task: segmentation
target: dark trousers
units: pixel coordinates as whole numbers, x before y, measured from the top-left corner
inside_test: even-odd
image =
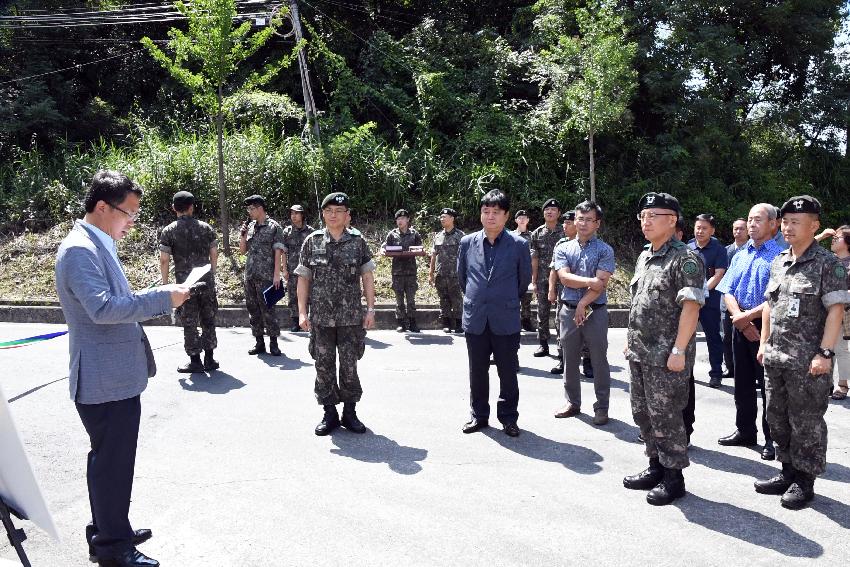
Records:
[[[90,439],[91,449],[88,454],[87,471],[87,480],[92,519],[96,532],[91,542],[99,558],[108,558],[118,555],[132,547],[133,530],[128,517],[131,498],[140,416],[140,396],[123,400],[98,404],[76,404],[77,411]]]
[[[695,380],[693,372],[693,368],[690,371],[688,398],[687,403],[682,412],[686,433],[689,440],[694,430],[695,416]]]
[[[487,419],[490,413],[489,398],[489,361],[492,353],[500,381],[500,392],[497,404],[497,418],[503,424],[516,422],[518,417],[518,405],[519,393],[517,375],[520,333],[508,335],[494,335],[487,324],[482,335],[465,333],[469,361],[470,403],[472,418]]]
[[[757,360],[756,356],[759,348],[759,341],[751,342],[737,329],[733,330],[733,345],[735,372],[734,379],[734,396],[736,408],[736,428],[744,435],[756,435],[758,430],[756,424],[758,413],[757,397],[756,390],[761,389],[762,407],[762,427],[766,440],[771,439],[770,432],[765,413],[766,403],[764,384],[764,368]],[[761,321],[756,319],[755,324],[759,332],[761,328]]]
[[[724,361],[728,372],[734,376],[733,336],[733,328],[731,316],[727,310],[722,316],[723,339],[724,355]]]
[[[723,361],[723,343],[720,331],[721,321],[721,314],[719,308],[709,307],[702,307],[699,312],[699,321],[704,333],[709,356],[710,368],[709,377],[721,377],[723,373],[722,365]]]

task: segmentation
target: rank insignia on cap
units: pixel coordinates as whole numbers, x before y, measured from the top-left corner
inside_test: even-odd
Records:
[[[647,204],[653,204],[655,200],[655,195],[649,195],[646,200]]]
[[[688,259],[683,263],[682,268],[683,272],[689,275],[693,275],[698,273],[699,267],[696,261],[692,259]]]
[[[793,203],[794,207],[798,210],[801,210],[803,205],[803,201],[801,200],[795,200]]]
[[[345,197],[341,195],[337,195],[334,199],[337,203],[342,203],[345,201]]]

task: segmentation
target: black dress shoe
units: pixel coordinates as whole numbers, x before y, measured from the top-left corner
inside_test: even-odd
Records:
[[[709,384],[708,382],[709,387],[714,388],[720,388],[722,385],[722,378],[718,376],[713,376],[715,377],[710,377]]]
[[[749,436],[741,433],[737,430],[732,434],[718,439],[718,443],[723,446],[750,446],[757,445],[757,440],[755,435]]]
[[[515,422],[511,422],[503,425],[503,429],[504,433],[511,437],[518,437],[520,434],[520,430]]]
[[[463,433],[468,434],[476,432],[488,427],[490,426],[487,419],[476,418],[472,418],[469,422],[465,423],[462,429]]]
[[[116,557],[105,559],[99,559],[97,564],[103,567],[159,567],[159,562],[145,555],[134,548]]]
[[[761,455],[761,459],[770,461],[775,460],[776,455],[775,454],[775,450],[774,445],[772,441],[768,441],[764,446]]]
[[[91,543],[96,531],[93,524],[88,524],[86,527],[86,539],[88,546],[89,558],[91,562],[96,563],[98,560],[94,548]],[[152,531],[149,529],[139,529],[134,531],[132,541],[133,546],[137,546],[149,540],[152,536]]]

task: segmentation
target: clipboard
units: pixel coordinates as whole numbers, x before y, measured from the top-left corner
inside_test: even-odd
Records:
[[[286,287],[282,282],[279,288],[275,288],[273,284],[263,291],[263,297],[267,307],[271,308],[286,295]]]

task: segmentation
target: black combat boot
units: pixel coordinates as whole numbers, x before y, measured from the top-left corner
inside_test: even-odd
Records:
[[[527,318],[523,318],[521,321],[521,326],[524,331],[528,331],[530,332],[535,330],[531,321],[531,319]]]
[[[643,471],[635,475],[625,477],[622,481],[625,488],[637,490],[649,490],[653,488],[662,480],[664,473],[664,467],[661,465],[658,457],[649,458],[649,467]]]
[[[685,496],[685,483],[681,469],[677,469],[665,468],[663,478],[659,484],[649,491],[646,498],[648,503],[653,505],[660,506],[672,503],[676,499]]]
[[[269,353],[274,356],[281,356],[282,353],[278,345],[278,341],[277,337],[272,336],[274,337],[270,337],[269,346]]]
[[[784,494],[793,483],[795,479],[795,472],[791,464],[787,463],[782,463],[782,470],[775,476],[766,480],[758,480],[754,482],[755,491],[760,494],[779,495]]]
[[[365,425],[358,419],[355,408],[357,403],[353,402],[345,402],[342,416],[341,425],[350,431],[360,434],[365,433],[367,429]]]
[[[250,350],[248,352],[249,355],[255,355],[267,353],[266,352],[264,340],[262,336],[258,336],[256,339],[256,343],[254,347]]]
[[[464,332],[461,318],[457,318],[459,319],[454,319],[455,326],[454,331],[454,333],[463,334]]]
[[[213,357],[213,350],[205,350],[204,353],[203,367],[205,371],[210,371],[218,369],[220,365]]]
[[[190,362],[184,365],[178,367],[177,370],[180,373],[197,373],[204,372],[204,366],[200,359],[200,355],[190,355]]]
[[[299,321],[297,318],[292,318],[291,321],[290,332],[299,332],[303,329],[300,328]]]
[[[582,360],[582,371],[583,375],[587,378],[592,379],[594,375],[593,368],[591,363],[591,359],[588,357],[584,357]]]
[[[399,332],[403,332],[407,331],[407,320],[404,318],[400,318],[402,319],[397,319],[397,324],[396,331]]]
[[[547,340],[544,339],[539,342],[540,346],[533,354],[534,357],[542,357],[549,356],[549,349]]]
[[[332,431],[340,426],[340,420],[335,405],[324,405],[324,415],[322,421],[315,427],[315,434],[318,436],[324,436],[329,435]]]
[[[416,320],[413,316],[409,320],[409,331],[417,333],[421,332]]]
[[[794,481],[782,496],[781,501],[781,505],[786,508],[794,510],[798,510],[806,506],[814,497],[813,487],[815,476],[796,469],[794,471]]]
[[[443,332],[447,334],[451,333],[453,330],[453,323],[452,319],[444,317],[443,319],[442,317],[443,328]]]
[[[550,373],[555,374],[563,374],[564,370],[564,366],[562,350],[560,348],[557,350],[558,356],[558,361],[557,365],[550,370]]]

